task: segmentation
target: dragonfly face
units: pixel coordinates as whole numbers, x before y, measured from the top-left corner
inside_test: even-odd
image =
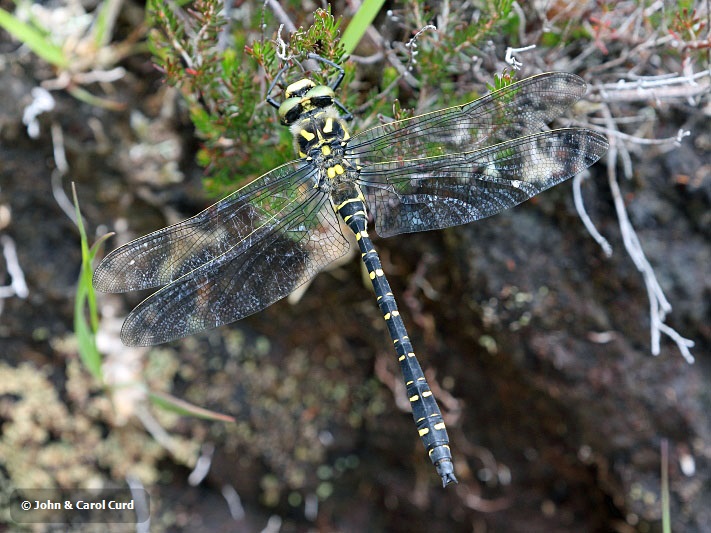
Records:
[[[163,286],[130,312],[120,334],[126,345],[150,345],[165,342],[232,322],[261,310],[284,297],[348,251],[349,244],[341,232],[338,216],[343,219],[355,235],[401,365],[419,434],[444,484],[456,481],[444,421],[415,356],[392,293],[366,229],[368,214],[374,219],[376,231],[382,236],[444,228],[487,217],[520,203],[594,164],[608,149],[604,136],[583,128],[548,130],[546,124],[585,94],[586,85],[577,75],[549,72],[528,78],[467,104],[381,125],[350,136],[345,109],[334,96],[344,74],[340,67],[317,56],[309,56],[339,69],[339,78],[328,87],[304,79],[287,86],[282,104],[268,98],[292,133],[298,158],[269,172],[191,218],[135,240],[109,253],[94,273],[94,287],[112,293]]]
[[[303,79],[286,87],[284,102],[279,106],[278,111],[282,124],[289,126],[302,118],[308,113],[316,109],[323,109],[332,105],[335,98],[335,94],[332,88],[327,86],[318,86],[312,81],[308,79]]]

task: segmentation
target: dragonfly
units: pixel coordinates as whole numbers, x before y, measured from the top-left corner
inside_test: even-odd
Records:
[[[273,169],[192,217],[127,243],[110,252],[95,270],[92,283],[98,291],[114,293],[161,287],[129,313],[120,331],[123,344],[146,346],[167,342],[242,319],[287,296],[350,249],[338,218],[353,232],[397,356],[418,433],[444,487],[457,481],[444,418],[417,359],[397,304],[367,229],[370,217],[380,237],[452,227],[488,217],[518,204],[592,166],[609,148],[605,136],[586,128],[549,129],[547,124],[586,94],[586,83],[577,75],[560,72],[542,73],[509,85],[469,103],[379,125],[351,135],[347,122],[351,116],[335,94],[345,75],[341,66],[312,53],[307,57],[324,63],[338,72],[329,84],[317,84],[306,75],[285,87],[281,103],[270,95],[288,67],[281,70],[267,92],[267,102],[277,109],[281,123],[290,128],[298,158]]]

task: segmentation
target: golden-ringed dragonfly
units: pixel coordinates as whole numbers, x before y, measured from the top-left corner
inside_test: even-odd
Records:
[[[604,136],[584,128],[547,129],[546,125],[585,94],[587,84],[577,75],[559,72],[539,74],[498,90],[472,102],[377,126],[351,136],[345,121],[351,117],[334,95],[344,76],[343,68],[312,53],[308,57],[338,70],[337,78],[328,85],[318,85],[306,77],[287,86],[281,104],[270,96],[287,68],[278,73],[268,92],[267,101],[277,109],[282,123],[290,128],[298,158],[274,169],[191,218],[125,244],[109,254],[94,272],[93,285],[106,293],[163,287],[134,308],[124,322],[120,336],[125,345],[151,345],[166,342],[239,320],[280,300],[348,251],[349,245],[338,221],[340,217],[354,233],[398,357],[417,430],[444,486],[456,480],[446,428],[439,408],[417,360],[393,294],[367,230],[368,216],[373,218],[375,231],[382,237],[449,227],[488,217],[524,201],[593,165],[609,148]]]

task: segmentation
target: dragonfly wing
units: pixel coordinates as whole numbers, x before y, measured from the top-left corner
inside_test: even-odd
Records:
[[[316,171],[301,161],[292,161],[273,170],[190,218],[132,241],[116,249],[106,256],[94,273],[93,282],[95,288],[104,292],[124,292],[162,286],[227,253],[263,225],[273,223],[274,219],[281,216],[283,210],[293,209],[293,198],[302,187],[310,187]]]
[[[377,233],[384,237],[401,233],[416,232],[459,225],[490,216],[516,205],[569,178],[595,163],[607,150],[608,144],[604,136],[586,129],[573,128],[548,131],[504,142],[484,149],[444,156],[384,162],[361,169],[359,180],[374,218]]]
[[[536,75],[508,86],[467,104],[452,107],[371,128],[353,136],[348,143],[346,155],[355,159],[363,166],[414,157],[432,157],[462,152],[467,152],[540,131],[553,119],[562,114],[564,110],[581,98],[586,93],[586,83],[575,74],[554,72]]]
[[[238,320],[263,309],[282,298],[307,281],[331,262],[347,252],[349,244],[341,232],[338,220],[326,194],[312,187],[301,187],[288,205],[280,210],[278,219],[273,217],[237,242],[231,249],[181,276],[146,299],[131,312],[124,323],[121,334],[122,341],[128,345],[151,345],[169,341]]]

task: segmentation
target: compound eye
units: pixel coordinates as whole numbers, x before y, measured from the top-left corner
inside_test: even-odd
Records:
[[[315,97],[310,99],[310,100],[314,107],[319,108],[324,108],[330,106],[333,102],[333,98],[326,96],[321,96],[319,97]]]
[[[303,112],[303,109],[301,103],[301,98],[297,97],[292,97],[285,100],[280,106],[278,110],[278,114],[282,123],[282,124],[289,125],[295,122],[300,117]]]
[[[302,79],[286,87],[285,94],[286,98],[297,97],[301,97],[305,94],[310,90],[315,87],[315,83],[309,79]]]
[[[322,86],[317,86],[308,91],[304,96],[304,100],[308,99],[314,107],[323,108],[332,105],[335,95],[334,91],[330,87],[321,85]]]

